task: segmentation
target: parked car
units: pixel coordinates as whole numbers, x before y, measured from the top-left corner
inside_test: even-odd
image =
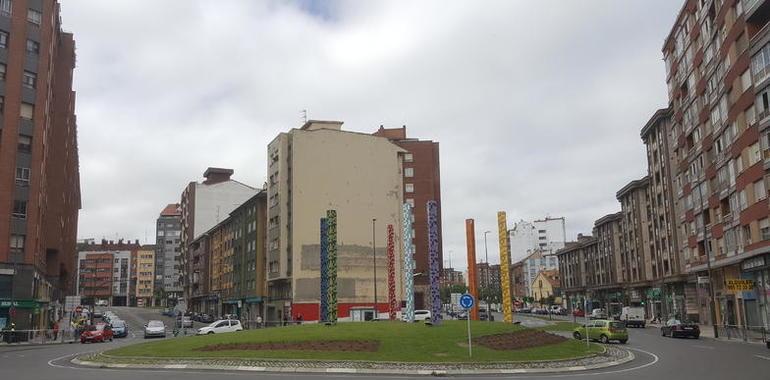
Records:
[[[113,319],[115,320],[111,320],[110,324],[112,328],[114,338],[127,337],[128,333],[128,326],[126,322],[122,320],[118,319]]]
[[[227,319],[215,321],[208,326],[198,329],[197,335],[204,335],[222,333],[234,332],[243,330],[239,320],[234,320]]]
[[[585,339],[586,335],[590,340],[597,340],[606,344],[613,340],[618,341],[623,344],[627,343],[628,339],[628,333],[623,323],[621,322],[606,320],[592,320],[586,325],[576,328],[573,332],[573,337],[578,340]]]
[[[597,309],[593,309],[590,315],[591,320],[592,319],[607,319],[607,314],[605,310],[600,308],[595,308]]]
[[[96,301],[96,306],[108,306],[110,303],[105,300],[100,300]]]
[[[517,310],[518,313],[531,313],[532,310],[529,308],[525,307]]]
[[[211,315],[203,313],[203,314],[198,315],[198,321],[202,323],[213,323],[216,319]]]
[[[561,306],[557,305],[551,305],[550,309],[548,310],[553,314],[562,314],[563,310],[563,309]]]
[[[489,321],[494,321],[494,315],[490,313],[488,313],[486,309],[479,309],[479,320],[484,321],[488,320],[487,319],[487,317],[489,317]]]
[[[144,338],[157,337],[166,337],[166,328],[165,324],[161,321],[157,320],[150,320],[144,327]]]
[[[86,326],[84,330],[81,334],[80,339],[81,343],[94,342],[104,342],[108,340],[111,341],[113,340],[113,333],[110,326],[104,323],[98,323],[100,324]]]
[[[414,320],[417,321],[421,321],[430,320],[431,318],[431,312],[428,310],[415,310],[414,313]]]
[[[183,316],[181,315],[176,318],[176,326],[179,328],[192,328],[193,326],[193,321],[191,317],[189,316]]]
[[[572,314],[576,317],[585,317],[585,312],[583,310],[579,309],[575,309]]]
[[[468,318],[468,312],[463,311],[456,314],[455,317],[458,320],[467,320]]]
[[[628,306],[623,307],[619,320],[625,323],[626,326],[628,327],[632,326],[644,328],[646,324],[645,311],[643,307],[633,307]]]
[[[677,337],[692,337],[698,339],[700,335],[699,325],[689,322],[683,322],[675,318],[670,318],[661,328],[661,332],[662,336]]]
[[[94,311],[93,314],[93,318],[103,318],[103,313],[98,311]]]

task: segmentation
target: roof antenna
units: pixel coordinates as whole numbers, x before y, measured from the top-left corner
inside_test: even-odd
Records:
[[[304,108],[301,112],[303,120],[303,124],[307,123],[308,119],[307,114],[307,110],[305,109]]]

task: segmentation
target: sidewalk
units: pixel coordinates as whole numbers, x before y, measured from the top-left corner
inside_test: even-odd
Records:
[[[765,345],[766,343],[761,335],[749,331],[744,333],[743,330],[737,329],[729,329],[719,328],[719,337],[715,338],[713,326],[710,325],[698,324],[700,331],[700,337],[703,338],[712,339],[720,341],[742,343],[754,345]],[[662,324],[648,322],[646,327],[651,328],[660,329]]]

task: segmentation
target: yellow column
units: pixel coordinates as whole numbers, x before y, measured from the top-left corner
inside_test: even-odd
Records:
[[[500,267],[500,279],[502,292],[503,318],[504,322],[509,323],[513,323],[512,307],[510,281],[510,254],[507,242],[507,228],[506,213],[500,210],[497,214],[498,221],[499,239]]]

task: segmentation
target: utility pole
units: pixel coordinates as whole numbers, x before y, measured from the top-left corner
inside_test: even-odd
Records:
[[[490,288],[489,279],[490,273],[490,269],[488,257],[487,234],[492,232],[490,231],[485,231],[484,234],[485,256],[486,267],[485,284],[485,296],[487,316],[487,322],[490,322],[490,315],[491,311],[489,299]]]
[[[711,260],[709,252],[709,247],[705,219],[703,213],[711,211],[710,210],[707,205],[703,207],[703,197],[701,185],[698,185],[698,191],[702,207],[702,216],[701,214],[704,238],[704,249],[706,257],[710,291],[710,311],[714,333],[714,337],[718,339],[718,329],[716,321],[716,304],[712,273]]]
[[[376,249],[375,230],[376,222],[376,218],[372,218],[372,245],[373,267],[374,291],[374,315],[375,319],[378,319],[377,302],[377,276]]]

